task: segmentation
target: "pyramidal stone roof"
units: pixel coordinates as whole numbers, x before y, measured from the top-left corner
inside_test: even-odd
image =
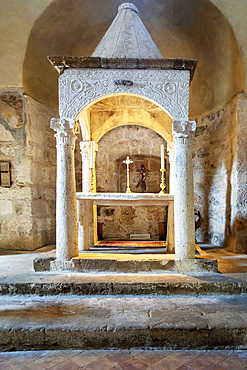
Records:
[[[140,19],[137,7],[131,3],[124,3],[119,6],[117,15],[103,37],[91,57],[112,58],[126,58],[149,59],[163,59],[162,55],[155,44],[146,28]]]

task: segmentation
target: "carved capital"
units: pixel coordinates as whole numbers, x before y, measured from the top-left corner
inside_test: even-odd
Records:
[[[185,137],[183,138],[189,137],[195,132],[196,128],[196,122],[194,121],[188,121],[183,120],[179,121],[173,121],[172,132],[175,137],[175,138],[180,137]]]
[[[52,118],[50,122],[50,127],[56,132],[55,136],[57,141],[57,147],[65,144],[71,146],[72,150],[74,146],[76,138],[76,134],[77,124],[73,121],[75,120],[68,120],[60,118]]]
[[[69,120],[61,118],[52,118],[50,122],[50,128],[57,132],[61,132],[66,135],[67,134],[72,130],[73,131],[77,130],[76,129],[74,120]]]

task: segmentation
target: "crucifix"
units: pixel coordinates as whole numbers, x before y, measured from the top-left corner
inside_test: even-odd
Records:
[[[127,168],[127,186],[126,193],[131,193],[130,186],[130,181],[129,170],[129,166],[132,162],[133,164],[133,162],[129,157],[128,155],[126,159],[127,160],[121,161],[126,164]]]

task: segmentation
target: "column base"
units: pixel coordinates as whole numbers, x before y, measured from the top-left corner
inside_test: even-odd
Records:
[[[218,268],[218,261],[216,260],[200,258],[197,258],[193,259],[175,260],[175,268],[176,272],[183,273],[183,272],[192,273],[204,273],[206,272],[219,273]]]

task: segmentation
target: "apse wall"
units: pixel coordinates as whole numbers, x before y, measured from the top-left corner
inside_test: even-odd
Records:
[[[198,60],[198,65],[191,88],[190,101],[190,116],[193,118],[219,108],[227,103],[234,95],[243,90],[244,82],[243,66],[239,49],[232,29],[225,17],[209,0],[176,0],[172,1],[152,0],[151,5],[149,0],[133,0],[134,4],[139,8],[140,16],[162,54],[166,58],[194,58]],[[90,56],[105,33],[117,12],[117,7],[124,1],[120,0],[68,0],[54,0],[37,19],[32,28],[27,45],[23,68],[23,85],[25,92],[38,100],[57,109],[57,73],[47,60],[47,55],[61,55]]]

